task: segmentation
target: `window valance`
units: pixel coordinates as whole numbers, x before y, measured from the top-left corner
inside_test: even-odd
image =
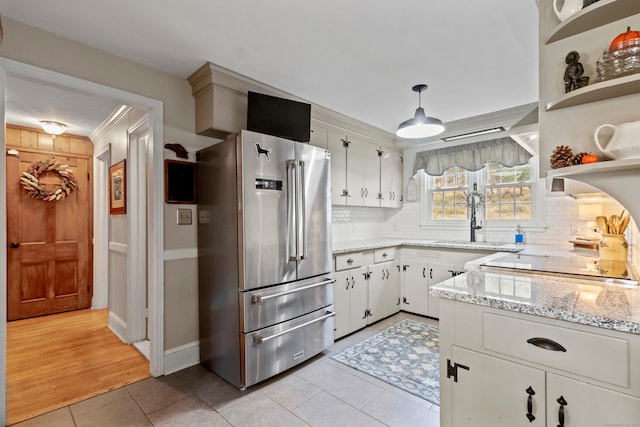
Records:
[[[508,167],[526,164],[533,155],[510,137],[506,137],[497,139],[450,147],[421,152],[417,152],[414,168],[414,173],[423,168],[428,175],[440,176],[449,168],[457,166],[469,171],[476,171],[482,169],[486,163],[496,162]]]

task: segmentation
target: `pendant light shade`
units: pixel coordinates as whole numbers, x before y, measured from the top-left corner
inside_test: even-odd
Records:
[[[405,121],[400,124],[396,133],[397,136],[403,138],[423,138],[437,135],[443,132],[445,128],[441,120],[433,117],[426,116],[424,109],[421,106],[421,92],[425,90],[428,86],[424,84],[413,86],[412,90],[419,93],[419,106],[416,110],[414,117]]]

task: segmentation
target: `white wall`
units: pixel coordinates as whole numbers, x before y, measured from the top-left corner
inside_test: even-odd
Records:
[[[164,122],[164,140],[155,143],[181,143],[189,152],[213,144],[215,140],[195,134],[195,102],[187,80],[111,54],[10,19],[3,18],[4,39],[0,49],[0,56],[65,74],[162,101]],[[170,278],[164,282],[165,296],[172,297],[165,301],[164,325],[179,325],[165,329],[165,350],[170,350],[174,347],[191,344],[197,332],[197,323],[183,313],[192,313],[198,302],[193,290],[197,288],[197,270],[174,265],[171,261],[165,263],[165,274]],[[180,240],[180,248],[189,247],[194,250],[197,246],[195,234],[188,238],[189,242]],[[173,228],[182,231],[174,222],[166,222],[164,234],[171,233]],[[173,241],[165,239],[165,250],[174,250]],[[114,162],[119,160],[115,154],[111,157]],[[178,269],[179,274],[173,272],[174,267]]]

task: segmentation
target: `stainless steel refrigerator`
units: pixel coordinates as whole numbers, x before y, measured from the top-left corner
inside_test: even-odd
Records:
[[[239,388],[248,387],[290,368],[314,356],[333,344],[334,329],[330,186],[330,155],[328,151],[310,145],[248,131],[244,131],[222,142],[199,151],[196,162],[198,218],[198,253],[200,328],[200,362]]]

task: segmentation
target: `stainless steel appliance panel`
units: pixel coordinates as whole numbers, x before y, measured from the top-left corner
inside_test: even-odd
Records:
[[[333,344],[334,328],[334,316],[333,305],[309,314],[278,325],[247,334],[240,333],[241,349],[245,363],[242,381],[246,388],[297,365],[319,353]]]
[[[197,194],[199,309],[200,353],[200,362],[238,387],[242,362],[239,361],[240,346],[237,335],[239,314],[238,293],[239,269],[238,250],[238,188],[236,184],[237,152],[235,138],[212,146],[198,152],[197,171]],[[220,327],[220,325],[230,325],[230,327]]]
[[[289,283],[282,285],[244,292],[240,295],[241,301],[240,313],[243,313],[243,322],[240,327],[241,332],[249,332],[277,324],[333,304],[333,285],[335,281],[330,273],[313,278]]]
[[[289,167],[289,161],[294,159],[293,141],[242,130],[241,134],[242,154],[242,202],[240,206],[242,221],[242,235],[240,239],[243,245],[243,279],[240,283],[240,288],[244,290],[253,289],[296,280],[296,261],[291,259],[290,237],[294,227],[292,213],[287,210],[290,205],[288,198],[293,175]]]
[[[314,276],[332,271],[331,226],[331,193],[330,170],[330,153],[326,150],[306,144],[295,143],[295,156],[299,163],[301,181],[300,186],[300,209],[301,215],[298,239],[301,254],[298,264],[298,278],[301,279]]]

